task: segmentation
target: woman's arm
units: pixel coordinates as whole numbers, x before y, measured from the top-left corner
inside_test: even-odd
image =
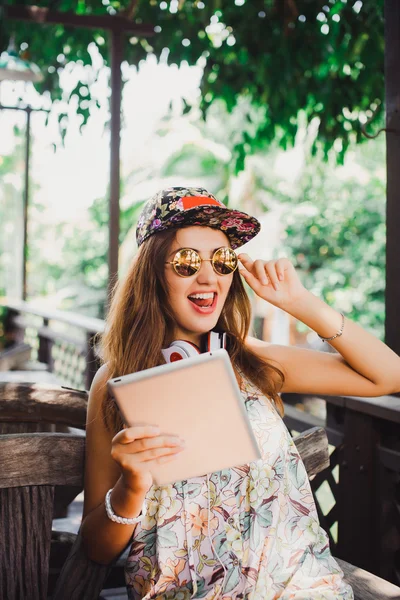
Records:
[[[120,516],[133,517],[139,515],[146,493],[133,491],[125,485],[118,465],[111,457],[112,435],[105,426],[101,410],[101,405],[106,391],[107,371],[105,365],[97,372],[90,389],[87,416],[86,439],[85,478],[83,521],[81,530],[83,542],[89,558],[94,561],[103,564],[108,564],[124,550],[133,535],[136,525],[124,525],[113,522],[107,516],[104,502],[107,491],[113,487],[112,500],[113,511]]]
[[[269,360],[277,361],[284,372],[286,380],[281,391],[286,392],[311,393],[315,394],[377,396],[400,392],[400,357],[381,341],[350,320],[345,318],[343,334],[330,343],[340,354],[333,354],[298,348],[268,344],[250,339],[248,343],[259,355]],[[293,266],[287,258],[269,262],[259,261],[253,262],[246,258],[246,272],[244,276],[256,293],[300,320],[323,337],[331,337],[341,329],[342,315],[303,287],[300,282]],[[263,278],[267,274],[268,284],[263,283]]]
[[[108,490],[113,488],[110,499],[114,513],[121,517],[134,518],[138,516],[142,509],[146,494],[153,482],[151,473],[152,467],[175,460],[180,452],[184,451],[184,441],[173,435],[161,434],[158,427],[140,425],[124,428],[114,436],[105,426],[101,408],[106,390],[106,384],[108,377],[107,369],[104,365],[95,375],[89,395],[86,434],[85,482],[82,533],[83,542],[89,558],[98,563],[108,564],[125,549],[133,534],[136,526],[116,523],[108,518],[105,507],[105,497]]]

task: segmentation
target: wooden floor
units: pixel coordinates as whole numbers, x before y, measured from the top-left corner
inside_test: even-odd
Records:
[[[70,504],[67,518],[57,519],[53,519],[53,530],[60,531],[65,531],[73,533],[77,533],[80,525],[83,507],[83,494],[81,494]],[[126,588],[115,588],[111,589],[104,589],[101,594],[101,599],[114,600],[128,600]]]

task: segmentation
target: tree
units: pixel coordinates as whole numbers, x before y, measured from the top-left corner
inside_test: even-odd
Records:
[[[320,159],[314,159],[306,168],[299,182],[296,197],[289,199],[285,220],[286,237],[282,249],[300,270],[303,283],[307,288],[383,340],[384,336],[385,304],[385,250],[386,238],[385,215],[385,176],[382,172],[385,148],[384,139],[378,139],[357,149],[355,153],[356,159],[351,170],[351,176],[342,177],[339,168],[327,165]]]
[[[383,0],[368,2],[340,0],[265,0],[169,0],[140,2],[121,0],[62,0],[54,1],[47,3],[61,11],[73,11],[80,14],[135,14],[136,23],[154,23],[155,35],[147,40],[133,36],[125,39],[125,56],[129,63],[136,65],[150,53],[154,53],[159,59],[174,62],[187,61],[190,65],[200,63],[204,68],[201,86],[201,107],[205,116],[214,100],[221,99],[229,111],[235,110],[242,96],[252,100],[241,121],[240,135],[235,144],[236,170],[243,168],[245,156],[268,145],[277,138],[283,147],[293,144],[297,130],[299,109],[303,111],[309,121],[319,119],[319,133],[312,151],[321,147],[325,156],[333,146],[340,161],[351,141],[362,141],[361,122],[381,111],[383,95]],[[81,61],[88,65],[91,59],[87,48],[90,42],[95,42],[106,63],[109,55],[108,40],[104,32],[71,28],[62,25],[46,26],[15,21],[4,25],[0,39],[0,47],[6,47],[6,31],[14,29],[17,42],[41,66],[46,76],[40,90],[49,90],[53,99],[61,98],[58,76],[67,61]],[[84,83],[79,83],[71,93],[78,96],[80,113],[87,119],[91,100],[90,91]]]
[[[98,198],[87,211],[87,218],[72,227],[69,223],[60,223],[52,234],[57,240],[62,240],[60,251],[49,254],[38,247],[35,253],[35,263],[32,267],[31,277],[35,282],[34,296],[45,295],[52,304],[60,308],[104,319],[107,287],[108,209],[106,198]],[[159,148],[156,139],[152,145],[157,151],[147,156],[141,151],[133,162],[135,166],[123,182],[123,194],[120,213],[120,265],[122,274],[126,271],[136,251],[135,232],[137,219],[144,203],[148,198],[148,182],[151,181],[154,189],[160,189],[169,185],[174,177],[182,178],[188,184],[197,185],[199,178],[204,186],[209,187],[220,197],[226,196],[230,172],[227,166],[230,156],[228,149],[221,147],[211,139],[199,135],[196,142],[193,138],[188,116],[183,116],[179,119],[165,119],[154,134],[159,140],[170,133],[173,139],[175,129],[186,128],[188,141],[177,150],[173,141]]]
[[[286,256],[292,258],[305,287],[382,339],[384,332],[385,207],[384,136],[361,146],[353,145],[346,158],[344,169],[332,157],[325,161],[320,153],[312,158],[309,149],[313,139],[310,135],[297,141],[295,152],[302,154],[304,165],[296,171],[287,167],[279,172],[275,167],[277,157],[283,155],[276,144],[267,151],[259,152],[248,159],[240,178],[240,208],[258,213],[281,208],[284,237],[275,257]],[[160,189],[178,178],[186,183],[189,173],[194,183],[197,179],[223,199],[228,196],[232,206],[232,190],[237,197],[236,179],[228,169],[232,147],[222,145],[223,132],[230,132],[236,125],[222,119],[215,103],[206,123],[193,121],[189,115],[177,119],[164,121],[157,133],[165,136],[164,150],[153,141],[157,161],[143,153],[132,161],[135,167],[124,180],[124,193],[121,203],[120,261],[122,274],[131,261],[135,251],[135,228],[138,215],[148,194],[148,181]],[[107,206],[106,199],[97,199],[88,212],[88,219],[72,229],[68,223],[60,224],[55,236],[64,241],[60,261],[36,251],[34,281],[50,284],[57,290],[56,297],[59,307],[102,318],[106,292]],[[198,136],[189,128],[187,139],[192,141],[180,145],[167,140],[174,137],[174,129],[181,130],[185,124],[198,128]],[[52,293],[48,288],[39,291],[45,294]]]

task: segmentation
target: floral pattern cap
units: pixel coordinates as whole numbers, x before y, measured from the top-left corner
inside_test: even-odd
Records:
[[[260,231],[260,222],[255,218],[243,212],[230,209],[203,188],[185,187],[172,187],[160,191],[151,198],[145,205],[139,218],[136,231],[136,237],[138,247],[152,234],[174,228],[192,225],[206,226],[222,230],[228,237],[233,249],[237,248],[249,241]]]

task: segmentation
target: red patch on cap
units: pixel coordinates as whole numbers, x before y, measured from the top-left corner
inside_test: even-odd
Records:
[[[199,206],[205,206],[210,205],[219,206],[223,206],[222,203],[212,198],[204,196],[205,197],[197,196],[191,196],[187,197],[184,197],[181,199],[185,210]]]

